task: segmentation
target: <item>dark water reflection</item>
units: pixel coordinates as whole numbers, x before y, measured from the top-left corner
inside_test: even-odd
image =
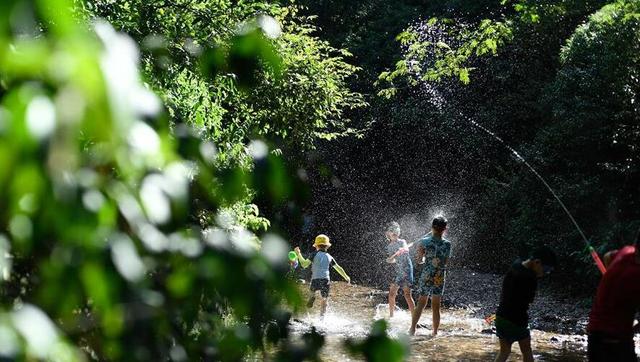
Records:
[[[498,338],[487,330],[489,326],[481,319],[471,317],[473,311],[464,309],[444,309],[441,314],[441,331],[437,337],[431,338],[431,311],[426,309],[420,322],[423,328],[419,329],[415,337],[409,338],[406,333],[410,323],[410,314],[404,310],[395,312],[394,318],[389,320],[391,337],[407,340],[411,347],[410,361],[492,361],[498,351]],[[331,286],[331,301],[328,314],[323,320],[318,317],[318,307],[296,317],[293,327],[295,333],[306,332],[312,325],[325,334],[327,343],[323,349],[322,356],[325,361],[338,361],[359,360],[348,355],[342,344],[344,337],[365,337],[374,319],[386,317],[389,305],[379,303],[382,292],[369,288],[337,282]],[[532,344],[536,361],[582,361],[586,359],[586,337],[581,335],[565,335],[532,330]],[[518,347],[514,344],[510,361],[522,360]]]

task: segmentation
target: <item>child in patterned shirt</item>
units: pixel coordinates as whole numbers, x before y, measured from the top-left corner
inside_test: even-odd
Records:
[[[445,286],[446,268],[451,252],[451,242],[443,238],[443,234],[447,228],[447,220],[442,216],[438,216],[433,219],[432,224],[432,233],[426,236],[417,242],[416,260],[418,264],[425,264],[417,284],[419,297],[417,305],[414,309],[412,316],[412,323],[409,332],[410,335],[415,335],[416,326],[427,303],[429,298],[431,298],[432,315],[433,325],[432,335],[436,337],[440,322],[440,305]]]

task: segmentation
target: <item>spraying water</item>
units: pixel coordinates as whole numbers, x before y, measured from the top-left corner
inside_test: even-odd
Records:
[[[597,253],[596,253],[582,229],[564,203],[548,183],[524,157],[512,147],[506,143],[503,139],[487,128],[470,118],[465,116],[462,112],[456,110],[452,113],[457,113],[459,117],[498,141],[514,155],[518,161],[524,163],[527,167],[542,183],[553,196],[569,218],[578,231],[597,266],[601,273],[605,273],[605,268]],[[440,42],[455,44],[455,39],[450,38],[446,29],[441,29],[436,24],[423,23],[413,27],[418,32],[420,41],[436,44]],[[443,114],[445,108],[451,108],[449,104],[438,89],[431,83],[427,81],[420,81],[424,88],[425,93],[429,95],[429,102]],[[427,56],[422,62],[426,62],[425,67],[410,67],[410,71],[418,72],[422,69],[427,69],[431,67],[435,61],[436,58]],[[411,64],[420,63],[416,60],[410,60]],[[419,79],[421,79],[420,74],[413,74]]]
[[[504,140],[493,132],[469,118],[465,118],[461,112],[459,116],[461,116],[469,121],[473,125],[491,136],[498,141],[505,147],[520,161],[525,164],[532,173],[539,179],[560,205],[580,234],[584,241],[599,270],[604,274],[606,270],[602,262],[590,243],[588,239],[579,225],[564,203],[543,177],[541,176],[533,166],[513,148],[507,144]]]

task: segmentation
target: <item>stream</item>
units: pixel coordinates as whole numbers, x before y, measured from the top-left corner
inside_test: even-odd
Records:
[[[294,334],[299,335],[310,330],[313,325],[325,338],[325,345],[322,350],[321,355],[324,361],[354,361],[363,360],[348,354],[342,342],[346,338],[362,338],[366,336],[373,321],[380,318],[386,318],[389,324],[388,332],[391,337],[405,340],[410,344],[409,361],[492,361],[498,350],[498,340],[491,328],[478,314],[478,308],[472,307],[463,308],[448,306],[446,302],[441,312],[441,325],[438,337],[431,337],[431,310],[425,310],[420,321],[416,336],[410,338],[407,334],[411,318],[407,310],[397,308],[393,318],[388,318],[388,304],[383,303],[386,299],[386,291],[340,282],[332,282],[329,308],[324,320],[319,317],[319,303],[309,310],[294,318],[292,324]],[[586,361],[586,335],[578,333],[563,333],[543,331],[534,328],[531,332],[535,361]],[[511,361],[521,360],[521,355],[516,342],[512,348]],[[448,297],[445,290],[444,301]],[[637,351],[639,345],[637,339],[636,344]]]

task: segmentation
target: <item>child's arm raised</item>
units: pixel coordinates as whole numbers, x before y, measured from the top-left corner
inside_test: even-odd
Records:
[[[334,258],[334,263],[333,267],[336,271],[341,276],[349,283],[350,283],[350,278],[346,273],[342,267],[337,264],[337,263]]]
[[[301,266],[305,269],[310,265],[311,265],[311,261],[307,259],[304,258],[301,253],[299,247],[297,247],[293,249],[296,253]]]
[[[398,252],[395,252],[395,253],[391,255],[387,258],[384,260],[388,263],[394,263],[396,262],[395,257],[399,255]]]
[[[386,259],[387,264],[388,263],[395,263],[395,257],[409,252],[409,248],[413,246],[414,242],[407,244],[406,241],[403,241],[402,246],[393,254]]]

